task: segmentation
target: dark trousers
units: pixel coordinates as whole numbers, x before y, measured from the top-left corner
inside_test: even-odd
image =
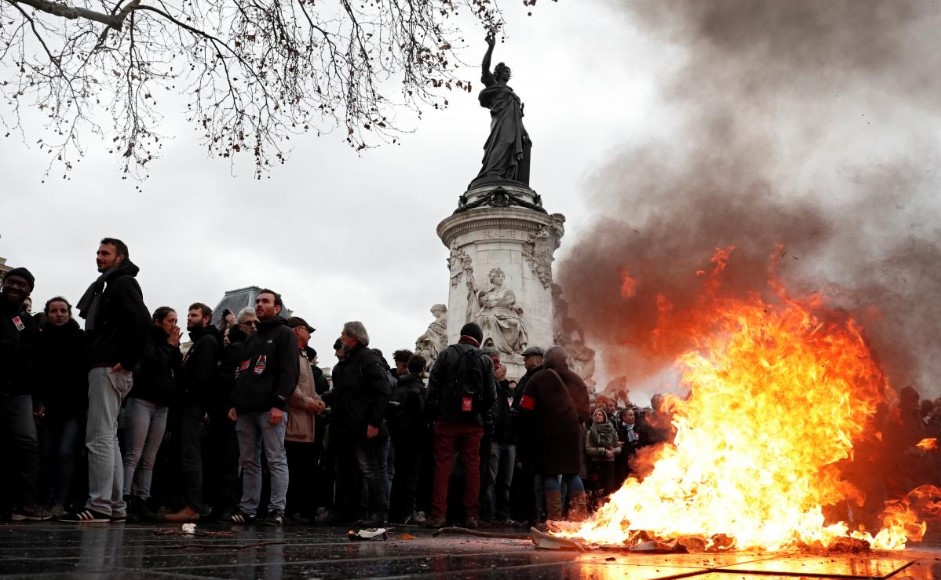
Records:
[[[439,518],[445,517],[447,509],[448,483],[456,455],[460,453],[465,473],[465,487],[463,497],[466,518],[478,517],[480,510],[480,446],[483,435],[483,427],[475,424],[443,422],[435,422],[435,465],[432,495],[432,517]]]
[[[336,466],[336,490],[335,507],[339,520],[344,523],[354,521],[360,517],[363,494],[363,482],[356,456],[356,446],[352,435],[334,431],[331,434],[330,445],[335,452]]]
[[[13,497],[17,505],[30,505],[35,503],[39,473],[39,455],[36,425],[33,415],[32,399],[30,395],[0,395],[0,440],[12,449],[12,465],[8,464],[7,477],[13,479]]]
[[[522,522],[536,523],[541,519],[543,502],[542,495],[542,478],[536,475],[534,460],[525,448],[517,457],[517,468],[514,472],[513,481],[511,488],[514,518]],[[518,446],[517,451],[521,451]]]
[[[401,521],[413,514],[415,510],[416,496],[416,491],[421,470],[423,440],[419,437],[402,435],[392,437],[395,465],[395,476],[392,483],[390,503],[390,519],[394,521]]]
[[[318,447],[313,443],[290,441],[286,440],[284,444],[287,458],[289,475],[289,483],[287,495],[287,513],[300,515],[309,518],[315,515],[314,493],[315,489],[315,472],[318,460]]]
[[[210,411],[210,426],[207,444],[207,466],[206,477],[209,502],[220,515],[235,509],[240,499],[242,489],[239,480],[239,451],[234,422],[227,417],[228,408],[214,406]]]
[[[181,453],[181,466],[183,478],[185,503],[189,505],[198,511],[204,511],[203,498],[203,468],[202,445],[204,426],[205,409],[203,405],[192,402],[188,402],[183,405],[180,421]]]

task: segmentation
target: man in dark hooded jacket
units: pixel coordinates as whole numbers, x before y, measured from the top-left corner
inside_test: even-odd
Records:
[[[182,469],[185,491],[185,504],[179,512],[166,515],[165,520],[175,522],[194,521],[207,511],[203,501],[203,466],[202,443],[203,433],[211,398],[216,392],[216,384],[219,379],[219,364],[222,354],[222,336],[218,329],[211,324],[212,310],[205,304],[196,302],[189,307],[187,318],[187,330],[193,344],[183,359],[183,404],[180,422]]]
[[[492,411],[497,397],[493,360],[479,349],[483,334],[477,323],[467,323],[462,327],[458,344],[451,345],[439,354],[430,374],[428,392],[428,408],[434,415],[435,467],[432,494],[432,512],[425,525],[429,527],[439,527],[445,523],[449,481],[455,457],[459,453],[464,466],[465,477],[464,502],[466,527],[476,528],[479,524],[480,502],[480,447],[484,432],[484,422],[492,420]],[[475,378],[479,384],[471,385],[457,385],[462,368],[470,371],[465,378]],[[465,357],[475,357],[479,362],[473,370]],[[475,394],[457,393],[456,389],[474,388]]]
[[[422,446],[429,433],[424,409],[426,390],[421,377],[427,362],[422,356],[412,354],[408,359],[405,366],[406,373],[400,374],[395,388],[390,399],[387,414],[392,443],[394,447],[395,475],[392,484],[390,500],[390,520],[394,522],[409,523],[415,511],[415,495],[421,470]]]
[[[122,496],[124,472],[121,454],[117,439],[118,417],[122,402],[133,386],[132,373],[142,356],[152,318],[144,303],[141,289],[136,279],[139,268],[130,261],[127,244],[115,238],[103,238],[96,253],[96,265],[101,275],[87,290],[77,305],[81,315],[86,321],[85,328],[90,340],[89,407],[86,431],[86,446],[88,451],[89,497],[84,509],[63,516],[60,520],[81,523],[91,522],[124,521],[126,517],[126,504]]]
[[[7,273],[0,287],[0,432],[3,443],[13,449],[14,464],[10,474],[14,480],[15,500],[13,520],[46,520],[50,516],[35,505],[39,467],[38,441],[36,427],[33,417],[34,363],[37,329],[34,320],[24,309],[24,301],[28,298],[34,287],[34,278],[26,268],[15,268]]]
[[[263,445],[269,468],[271,491],[265,525],[276,527],[283,525],[289,474],[284,443],[287,421],[288,402],[298,381],[299,371],[298,343],[294,332],[288,328],[286,320],[279,315],[283,308],[281,296],[272,290],[264,289],[257,294],[255,311],[259,321],[257,329],[246,341],[232,394],[233,406],[229,412],[229,418],[236,422],[243,479],[242,499],[239,510],[229,518],[235,524],[245,524],[255,519],[261,496],[261,449]]]

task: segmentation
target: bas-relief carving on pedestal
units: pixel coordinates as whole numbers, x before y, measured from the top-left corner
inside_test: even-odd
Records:
[[[531,234],[523,247],[523,256],[536,276],[546,289],[552,284],[552,273],[551,266],[554,259],[553,255],[555,250],[559,248],[564,232],[564,223],[565,219],[562,214],[551,214],[551,224],[541,226],[538,231]]]
[[[469,271],[471,276],[473,272],[473,260],[464,250],[457,247],[456,243],[452,242],[450,249],[451,253],[448,259],[448,265],[450,273],[450,283],[452,288],[456,288],[460,283],[462,279]]]
[[[562,288],[556,284],[551,284],[554,309],[553,327],[555,344],[563,346],[568,350],[570,357],[570,368],[584,380],[589,388],[593,388],[596,384],[593,378],[595,370],[595,351],[584,344],[584,331],[578,322],[569,316],[568,302],[562,296]]]
[[[428,363],[429,368],[440,352],[447,348],[448,341],[447,326],[447,307],[443,304],[435,304],[430,311],[435,317],[434,321],[430,323],[425,333],[420,336],[416,341],[416,352],[425,358]]]
[[[490,287],[486,289],[477,288],[472,269],[465,274],[468,294],[467,322],[475,322],[481,327],[484,337],[483,346],[490,346],[502,353],[510,355],[522,353],[528,343],[528,336],[523,317],[523,308],[517,303],[515,293],[510,289],[504,287],[505,275],[501,268],[494,268],[489,273]]]

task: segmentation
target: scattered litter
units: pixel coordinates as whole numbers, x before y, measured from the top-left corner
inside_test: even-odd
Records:
[[[348,533],[348,538],[352,541],[369,541],[388,540],[388,528],[368,528],[370,529],[354,530],[350,530]]]
[[[196,523],[183,523],[182,526],[182,533],[186,535],[195,535],[196,531]]]
[[[414,540],[415,536],[410,534],[404,533],[397,535],[397,539],[406,540]]]

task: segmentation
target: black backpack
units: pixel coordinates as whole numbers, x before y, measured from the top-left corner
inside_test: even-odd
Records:
[[[484,395],[485,369],[480,350],[476,348],[464,349],[451,345],[457,352],[459,357],[457,366],[450,383],[444,386],[442,394],[442,405],[449,416],[456,418],[474,419],[484,411]]]

